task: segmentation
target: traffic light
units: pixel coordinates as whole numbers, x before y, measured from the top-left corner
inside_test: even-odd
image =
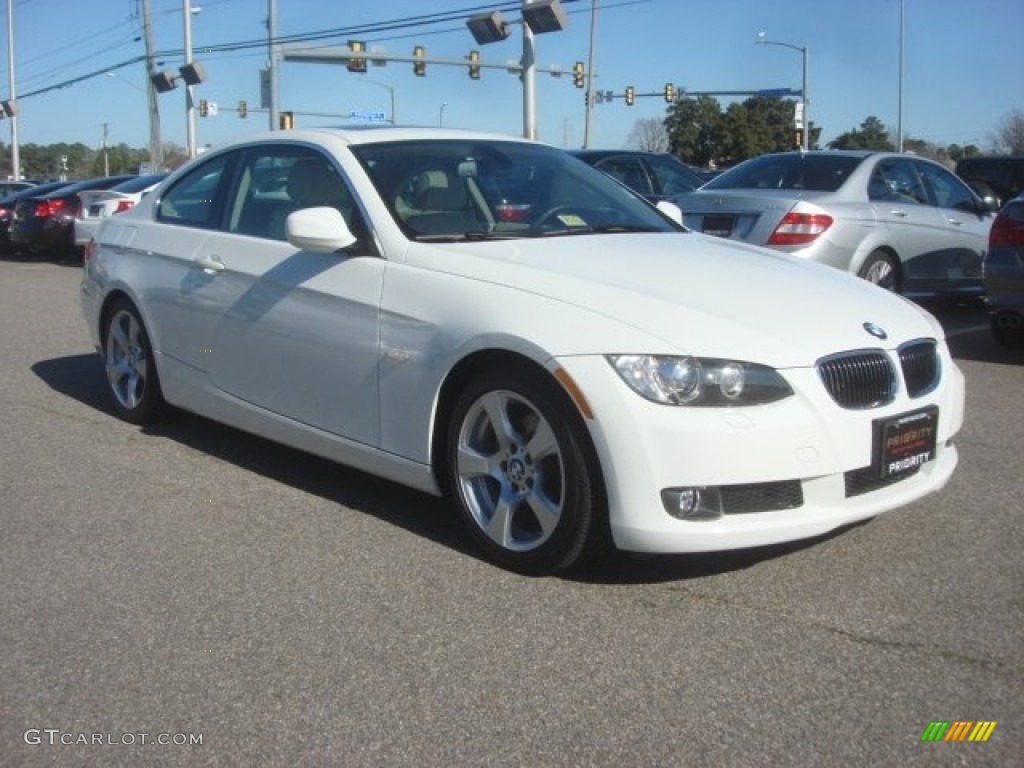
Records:
[[[201,99],[199,103],[199,115],[202,117],[207,117],[209,113],[209,102],[205,99]]]
[[[290,111],[282,111],[279,116],[279,126],[281,130],[290,130],[294,128],[294,114]]]
[[[803,128],[799,128],[794,131],[794,148],[801,148],[803,145]]]
[[[247,117],[247,102],[243,100],[240,100],[237,107],[238,116],[243,119]]]
[[[425,76],[426,70],[426,63],[421,60],[417,60],[413,62],[413,71],[415,76]],[[414,46],[413,55],[415,59],[422,59],[425,55],[425,48],[422,46]]]
[[[573,74],[573,85],[578,88],[583,88],[585,84],[585,79],[584,64],[581,60],[574,63],[572,70]]]
[[[670,83],[666,83],[664,87],[664,98],[667,103],[672,103],[675,99],[675,90],[674,85]]]
[[[349,58],[346,65],[349,72],[364,73],[367,71],[367,62],[365,58],[360,57],[358,58]],[[366,52],[366,45],[364,41],[354,40],[349,40],[347,44],[351,53],[362,53]]]
[[[470,78],[475,80],[480,78],[480,68],[479,64],[480,56],[479,51],[475,50],[471,50],[468,55],[469,65],[468,73]]]
[[[625,90],[625,104],[628,106],[633,106],[635,102],[635,90],[633,86],[627,86]]]

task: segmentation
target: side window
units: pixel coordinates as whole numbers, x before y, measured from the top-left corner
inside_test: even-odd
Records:
[[[928,204],[929,202],[924,186],[912,162],[902,159],[881,160],[874,169],[868,190],[868,195],[870,200],[912,204]]]
[[[660,189],[660,194],[667,195],[681,194],[693,191],[701,184],[699,178],[690,177],[675,161],[653,157],[648,159],[648,163]]]
[[[228,152],[200,165],[179,180],[164,193],[158,207],[157,218],[165,223],[204,228],[215,228],[219,225],[224,205],[223,194],[226,170],[233,155]]]
[[[596,167],[642,195],[650,195],[653,191],[649,180],[639,158],[629,157],[613,157],[598,162]]]
[[[977,212],[978,206],[975,196],[968,187],[950,172],[927,163],[920,163],[919,168],[931,192],[936,205],[942,208],[955,209],[970,212]]]
[[[310,207],[327,206],[335,208],[341,212],[351,230],[365,247],[366,229],[351,192],[335,167],[327,157],[313,150],[289,145],[277,145],[250,149],[243,153],[238,167],[236,188],[231,200],[227,229],[231,233],[282,241],[286,240],[286,219],[292,212]]]

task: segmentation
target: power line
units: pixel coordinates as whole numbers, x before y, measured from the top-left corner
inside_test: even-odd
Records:
[[[373,23],[279,36],[271,42],[265,37],[261,38],[202,46],[204,53],[232,53],[259,48],[264,50],[270,42],[276,44],[325,41],[336,38],[394,32],[411,28],[457,21],[463,22],[468,16],[482,11],[514,12],[522,9],[520,2],[501,5],[485,4]],[[72,86],[95,77],[133,65],[145,60],[145,55],[139,55],[55,84],[19,95],[19,101]],[[178,48],[155,52],[157,58],[175,58],[183,55],[185,50]],[[418,35],[437,34],[461,30],[461,26],[427,32],[420,29]],[[606,7],[613,7],[640,4],[653,0],[628,0]],[[404,38],[412,35],[403,35],[377,39],[372,42]],[[574,4],[582,0],[561,0],[564,5]],[[229,2],[232,0],[219,0],[219,2]]]

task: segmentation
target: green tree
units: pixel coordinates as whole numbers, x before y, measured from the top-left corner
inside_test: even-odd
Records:
[[[869,116],[861,124],[859,129],[842,133],[827,145],[830,149],[867,149],[889,151],[895,151],[895,146],[889,137],[888,130],[882,121],[874,116]]]
[[[670,151],[685,162],[699,166],[707,166],[720,155],[722,111],[719,102],[712,96],[699,96],[695,98],[680,98],[668,107],[665,125]]]
[[[97,152],[93,160],[90,170],[89,176],[103,176],[108,166],[110,175],[131,174],[138,173],[140,164],[147,161],[149,156],[148,150],[132,148],[126,144],[122,143],[107,148],[105,157],[102,149]]]
[[[976,145],[970,144],[963,146],[956,144],[951,144],[946,149],[946,154],[954,163],[963,158],[979,155],[981,151]]]

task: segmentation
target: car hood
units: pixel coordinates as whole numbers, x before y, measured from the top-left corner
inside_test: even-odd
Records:
[[[943,337],[941,327],[933,317],[909,301],[834,268],[814,264],[774,251],[694,233],[580,235],[457,244],[412,244],[406,258],[408,264],[501,285],[575,305],[645,333],[648,343],[658,342],[662,348],[622,351],[696,354],[754,361],[781,368],[811,366],[819,358],[842,350],[896,346],[912,338]],[[594,348],[572,350],[577,353],[606,353],[608,341],[599,337],[588,343]],[[866,332],[867,322],[884,329],[889,337],[884,342]]]

